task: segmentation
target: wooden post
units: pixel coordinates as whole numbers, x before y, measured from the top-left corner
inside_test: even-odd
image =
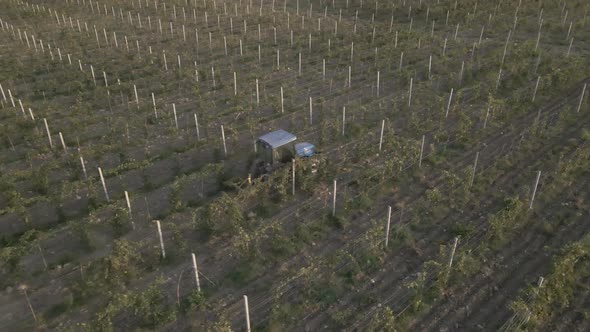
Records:
[[[471,178],[469,187],[470,186],[471,188],[473,185],[476,172],[476,169],[478,161],[479,155],[479,150],[476,154],[473,169]]]
[[[384,131],[385,120],[382,120],[382,123],[380,135],[379,148],[379,152],[381,152],[382,148],[383,141]]]
[[[587,85],[587,83],[585,83],[583,87],[582,94],[581,94],[577,109],[578,114],[579,113],[581,109],[583,102]]]
[[[201,290],[199,276],[197,262],[195,253],[192,253],[192,258],[193,270],[195,275],[195,279],[197,290],[199,293]]]
[[[532,209],[536,193],[540,178],[541,174],[541,171],[538,171],[532,195],[531,197],[529,209]]]
[[[221,125],[221,129],[222,137],[224,152],[224,156],[227,156],[227,150],[225,136],[224,129],[223,125]]]
[[[250,321],[249,311],[248,298],[246,295],[243,295],[245,311],[246,321],[246,330],[247,332],[251,332]]]
[[[452,265],[458,242],[458,237],[455,237],[454,242],[451,253],[449,261],[449,270],[452,266]]]
[[[446,111],[445,118],[447,118],[449,113],[452,100],[454,90],[452,87],[449,98],[447,105]]]
[[[164,245],[162,232],[161,229],[161,225],[159,220],[156,220],[157,228],[159,239],[160,244],[161,248],[161,252],[162,258],[166,259],[165,249]]]
[[[335,216],[336,212],[336,203],[337,185],[337,180],[334,180],[333,183],[333,201],[332,216]]]
[[[386,227],[385,238],[385,248],[389,247],[388,246],[389,234],[390,230],[390,226],[392,210],[391,206],[388,206],[388,214]]]
[[[48,138],[49,144],[51,149],[53,149],[53,145],[51,135],[46,118],[43,119],[46,131]]]
[[[108,192],[104,178],[102,170],[99,166],[98,169],[98,170],[100,178],[103,188],[103,189],[107,202],[110,202],[110,200]]]
[[[422,161],[424,148],[425,142],[425,135],[423,135],[422,140],[420,153],[419,162],[419,168],[421,168]]]

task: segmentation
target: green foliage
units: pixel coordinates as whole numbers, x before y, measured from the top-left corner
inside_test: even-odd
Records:
[[[134,315],[140,319],[140,326],[147,327],[151,329],[155,329],[160,326],[172,321],[176,318],[176,312],[173,306],[171,306],[167,303],[167,299],[162,289],[163,281],[159,280],[147,289],[136,294],[133,303]]]
[[[388,307],[384,307],[377,311],[374,315],[366,330],[369,332],[379,332],[386,331],[391,332],[396,331],[395,315],[392,310]]]
[[[104,277],[107,283],[116,287],[122,287],[135,279],[139,271],[139,268],[138,264],[142,261],[141,255],[138,255],[138,245],[122,238],[118,240],[115,240],[111,254],[104,259]]]
[[[237,234],[242,225],[243,225],[244,219],[240,204],[235,197],[230,196],[226,193],[222,193],[219,197],[206,206],[201,216],[198,220],[198,228],[208,234],[217,235],[228,235]]]
[[[207,306],[207,302],[204,294],[196,289],[194,289],[182,300],[181,305],[181,311],[186,314],[192,311],[205,309]]]
[[[113,217],[109,219],[109,223],[113,230],[115,237],[120,237],[128,232],[131,228],[131,219],[127,210],[121,206],[117,206],[114,211]]]

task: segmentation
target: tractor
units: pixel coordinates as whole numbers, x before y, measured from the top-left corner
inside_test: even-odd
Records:
[[[256,157],[251,173],[254,178],[260,177],[264,178],[278,168],[296,158],[302,158],[307,159],[316,156],[315,146],[307,142],[296,142],[297,138],[296,136],[284,130],[280,129],[264,134],[258,138],[255,145]],[[316,174],[319,161],[316,157],[311,160],[311,172]]]

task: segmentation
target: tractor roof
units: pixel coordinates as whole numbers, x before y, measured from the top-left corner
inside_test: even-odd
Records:
[[[258,140],[263,142],[267,144],[274,149],[294,141],[298,138],[296,136],[284,130],[280,129],[275,131],[265,134],[259,137]]]

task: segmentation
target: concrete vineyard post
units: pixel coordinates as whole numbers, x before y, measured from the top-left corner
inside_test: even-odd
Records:
[[[98,169],[99,175],[103,189],[107,202],[110,202],[110,200],[108,192],[102,170],[99,166]]]
[[[130,197],[129,196],[128,191],[124,191],[125,198],[128,211],[128,213],[132,226],[133,229],[135,229],[135,225],[133,221],[133,217],[131,207]]]
[[[501,66],[505,65],[504,64],[507,51],[509,41],[511,36],[512,30],[509,30],[505,45],[501,62]]]
[[[38,320],[33,307],[30,301],[27,291],[26,286],[24,286],[22,287],[27,304],[36,323],[38,323]]]
[[[196,132],[197,136],[197,140],[200,140],[199,126],[198,121],[197,115],[195,112],[194,116]]]
[[[449,270],[452,266],[452,265],[454,258],[455,253],[459,238],[457,237],[455,237],[454,242],[451,253],[448,266],[449,268]]]
[[[153,107],[154,113],[156,120],[158,117],[157,108],[155,98],[155,96],[153,92],[151,94]]]
[[[529,209],[532,209],[533,207],[534,201],[536,194],[540,178],[541,175],[541,171],[538,171],[537,174],[536,181],[535,179],[535,184],[533,190],[532,196],[531,196]]]
[[[296,177],[295,170],[295,159],[292,159],[292,195],[295,196],[296,180],[295,175]]]
[[[234,96],[237,96],[237,76],[235,71],[233,72],[234,86]]]
[[[391,206],[388,206],[388,211],[386,228],[385,237],[385,248],[389,247],[388,246],[389,237],[391,218],[392,210]]]
[[[380,134],[379,148],[379,152],[381,152],[382,148],[384,132],[385,120],[382,120],[382,124]]]
[[[159,220],[154,221],[156,222],[159,239],[161,250],[161,254],[163,259],[167,258],[166,257],[165,248],[164,246],[163,237],[161,229],[161,225]]]
[[[282,85],[280,88],[281,107],[281,113],[284,113],[284,93]]]
[[[199,293],[201,290],[199,276],[198,268],[197,263],[196,257],[195,253],[192,253],[192,262],[195,279],[197,290]]]
[[[419,168],[421,168],[423,156],[425,141],[425,135],[423,135],[422,138],[420,153],[419,162]]]
[[[569,44],[568,50],[566,56],[567,57],[571,56],[570,55],[573,44],[574,38],[572,37]]]
[[[14,101],[14,98],[10,89],[7,89],[9,94],[9,99],[10,97],[11,103],[13,108],[16,108],[16,105]]]
[[[135,84],[134,85],[134,91],[136,106],[138,110],[139,108],[139,101],[138,97],[137,88]]]
[[[342,136],[346,135],[345,134],[345,129],[346,113],[346,107],[344,106],[342,110]]]
[[[351,66],[349,66],[348,69],[348,87],[351,88]]]
[[[337,186],[337,180],[334,180],[333,183],[333,201],[332,212],[332,216],[335,216],[336,212],[336,204]]]
[[[483,129],[486,129],[489,116],[490,110],[490,109],[488,106],[487,110],[483,125]]]
[[[432,62],[432,55],[430,55],[429,58],[428,76],[429,79],[431,79]]]
[[[53,144],[51,135],[46,118],[43,119],[46,131],[48,137],[48,141],[51,149],[53,149]]]
[[[411,78],[410,79],[409,93],[408,100],[408,107],[412,106],[411,105],[412,96],[413,84],[413,77]]]
[[[474,182],[476,171],[479,155],[479,150],[476,154],[473,169],[471,178],[469,187],[472,187]]]
[[[380,92],[380,71],[377,71],[377,76],[376,91],[377,89],[376,93],[379,98]]]
[[[82,168],[84,177],[87,181],[88,176],[87,178],[87,173],[85,164],[84,160],[82,156],[80,156],[80,161]]]
[[[173,105],[173,113],[174,117],[175,125],[176,130],[180,129],[179,128],[176,109],[175,103],[171,104]]]
[[[7,100],[5,92],[1,84],[0,85],[0,90],[2,94],[3,98],[4,101],[7,102]]]
[[[243,295],[244,303],[245,314],[246,322],[246,330],[247,332],[251,332],[250,321],[249,311],[248,298],[246,295]]]
[[[97,86],[95,74],[93,67],[93,65],[90,65],[91,72],[93,80],[93,83],[95,87]]]
[[[583,87],[579,102],[577,107],[577,111],[575,112],[579,113],[581,109],[583,102],[587,86],[587,83],[585,83]]]
[[[536,96],[540,81],[541,77],[539,75],[536,81],[535,87],[533,92],[532,101],[533,103],[535,100]]]
[[[227,156],[227,149],[225,136],[224,129],[223,125],[221,125],[221,130],[223,145],[224,152],[224,156]]]
[[[322,61],[322,79],[325,80],[326,76],[326,62],[325,57]]]
[[[479,38],[477,45],[480,46],[483,38],[485,27],[485,25],[482,25],[482,27]]]
[[[450,109],[451,104],[454,91],[454,90],[452,87],[449,98],[447,105],[445,116],[445,118],[448,118],[448,116]]]
[[[64,149],[64,154],[68,155],[67,154],[67,149],[63,136],[61,132],[59,132],[58,135],[60,139],[60,141],[62,145],[63,151]]]
[[[216,87],[215,72],[214,67],[211,67],[212,76],[212,80],[213,88],[217,88]]]
[[[40,245],[38,243],[37,246],[38,249],[44,265],[44,271],[46,271],[48,269],[48,265],[42,249]]]
[[[260,104],[259,93],[259,83],[258,79],[255,80],[256,88],[256,102],[258,106]]]
[[[309,100],[309,117],[310,125],[313,125],[313,109],[312,98],[310,95]]]

